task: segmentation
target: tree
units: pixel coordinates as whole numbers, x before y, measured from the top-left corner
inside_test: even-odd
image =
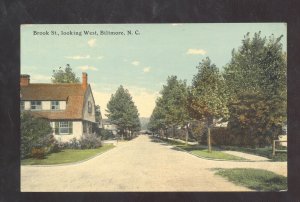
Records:
[[[60,66],[58,70],[53,70],[53,74],[51,79],[53,83],[79,83],[80,81],[78,77],[76,77],[76,75],[72,70],[72,69],[68,63],[65,68],[66,69],[62,69]]]
[[[167,129],[166,117],[166,113],[163,104],[162,99],[160,96],[156,101],[156,105],[150,117],[150,120],[148,125],[148,129],[155,132],[159,132],[160,136],[163,137],[164,137],[165,130]]]
[[[100,106],[99,105],[95,105],[95,118],[96,122],[100,123],[98,122],[100,122],[102,117],[101,118],[101,113]]]
[[[186,81],[178,80],[176,76],[171,76],[167,78],[167,84],[163,86],[163,88],[160,93],[161,97],[157,99],[156,106],[154,110],[150,119],[150,128],[163,131],[168,128],[172,128],[172,132],[173,138],[175,135],[175,128],[178,126],[185,127],[186,131],[186,141],[188,136],[187,127],[189,120],[188,112],[186,107],[187,97],[187,90]],[[165,134],[167,138],[167,133],[165,133]]]
[[[21,159],[32,156],[31,155],[32,149],[36,148],[40,148],[44,151],[45,148],[50,146],[52,139],[50,134],[52,130],[48,121],[44,119],[35,117],[30,114],[31,113],[26,112],[22,112],[21,115]]]
[[[211,152],[210,134],[210,130],[215,120],[222,118],[226,118],[228,113],[227,102],[226,90],[224,87],[224,81],[216,66],[212,64],[209,58],[203,59],[197,68],[198,72],[193,79],[191,88],[189,90],[188,103],[188,107],[190,114],[194,119],[199,120],[203,120],[206,122],[207,130],[207,135],[208,151]]]
[[[107,105],[107,109],[106,111],[108,112],[107,116],[110,121],[117,126],[121,133],[123,138],[124,134],[128,138],[128,131],[131,138],[133,132],[139,131],[141,124],[140,126],[139,114],[137,108],[132,100],[132,98],[128,90],[123,88],[122,84],[117,90],[116,93],[111,96],[110,100]]]
[[[189,116],[186,105],[187,105],[187,97],[188,93],[187,90],[186,81],[178,80],[176,76],[170,76],[167,80],[167,85],[163,86],[163,88],[161,92],[162,96],[162,101],[164,104],[166,116],[166,123],[170,126],[172,127],[172,134],[174,138],[175,132],[175,127],[179,126],[181,127],[185,127],[186,131],[186,141],[187,139],[187,128],[189,120]]]
[[[229,127],[241,141],[242,144],[261,145],[269,144],[272,139],[277,139],[281,132],[282,127],[286,122],[286,100],[287,95],[286,78],[286,55],[282,50],[282,45],[280,41],[282,37],[275,38],[272,34],[267,41],[266,37],[262,38],[259,33],[255,33],[252,39],[249,33],[246,34],[241,46],[237,51],[232,50],[232,58],[230,62],[225,68],[224,77],[230,93],[229,111],[230,109]]]
[[[99,105],[95,105],[95,120],[97,123],[101,123],[102,117],[100,107]],[[99,129],[98,125],[95,126],[98,126],[93,129],[93,131],[94,129],[99,136],[100,133],[100,127]]]

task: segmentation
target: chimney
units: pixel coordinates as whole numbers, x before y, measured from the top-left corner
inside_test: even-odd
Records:
[[[28,86],[30,83],[30,75],[25,74],[21,74],[20,77],[20,86]]]
[[[87,87],[87,81],[88,77],[87,79],[87,73],[83,72],[82,75],[82,85],[83,89],[86,89]]]

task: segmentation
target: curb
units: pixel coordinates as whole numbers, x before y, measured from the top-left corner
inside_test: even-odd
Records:
[[[113,145],[114,147],[103,152],[97,154],[86,159],[80,161],[67,163],[58,164],[44,165],[22,165],[20,166],[29,167],[50,167],[63,166],[76,165],[87,161],[97,157],[117,147],[114,145]]]

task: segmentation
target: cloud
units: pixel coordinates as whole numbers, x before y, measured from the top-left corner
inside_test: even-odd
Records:
[[[28,73],[30,76],[30,82],[33,83],[50,83],[51,81],[51,76],[41,74],[29,73]]]
[[[138,61],[133,61],[131,64],[135,65],[133,66],[137,66],[141,63]]]
[[[150,71],[151,67],[145,67],[143,70],[143,72],[148,73]]]
[[[103,56],[98,56],[97,59],[99,60],[103,59]]]
[[[94,47],[96,42],[96,39],[92,39],[94,38],[91,39],[87,41],[89,42],[87,42],[90,47]]]
[[[90,70],[94,71],[98,71],[98,69],[96,67],[92,66],[85,65],[83,66],[79,66],[79,68],[83,71]]]
[[[201,49],[191,49],[193,48],[189,49],[188,50],[186,53],[186,54],[191,55],[205,55],[207,52],[205,50]]]
[[[151,92],[143,88],[138,87],[134,86],[124,86],[124,88],[128,89],[136,106],[137,106],[140,116],[141,117],[150,117],[153,110],[155,106],[155,102],[159,94],[158,92]],[[104,111],[107,109],[107,104],[110,100],[111,94],[114,94],[117,89],[111,89],[111,92],[106,92],[98,91],[92,86],[93,95],[95,99],[96,104],[100,105],[101,113],[103,118],[108,118],[104,115],[108,112]]]
[[[76,60],[85,59],[89,59],[90,57],[90,55],[84,55],[86,56],[81,55],[78,55],[74,56],[65,56],[65,58],[70,59]]]
[[[182,26],[184,24],[178,23],[173,23],[170,25],[175,26]]]

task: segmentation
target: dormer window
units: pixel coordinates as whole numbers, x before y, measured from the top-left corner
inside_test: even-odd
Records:
[[[89,100],[88,103],[88,113],[92,113],[92,104]]]
[[[41,110],[42,108],[42,106],[41,101],[31,101],[31,110]]]
[[[59,110],[60,108],[59,101],[51,101],[51,110]]]

